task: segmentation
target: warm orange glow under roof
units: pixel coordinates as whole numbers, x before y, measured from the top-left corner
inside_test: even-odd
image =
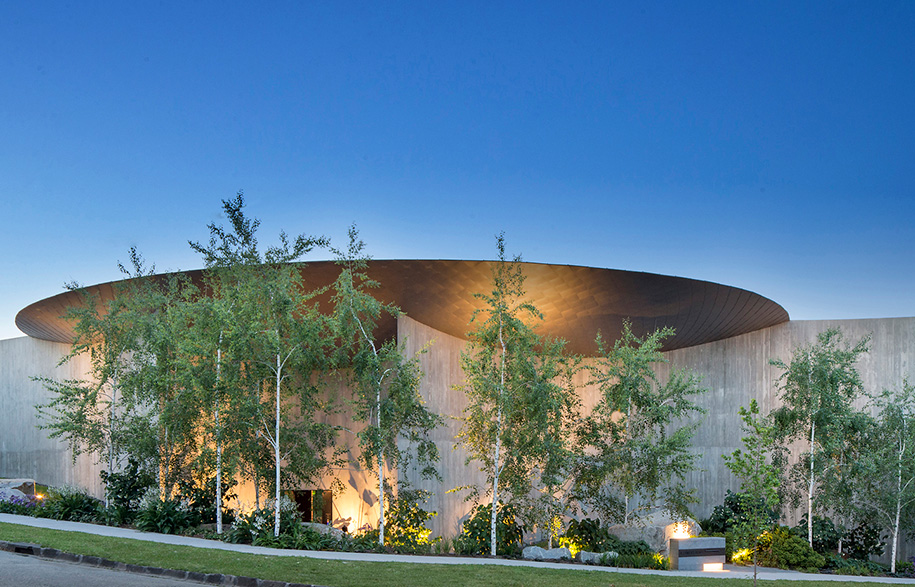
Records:
[[[788,321],[788,313],[776,303],[758,294],[737,288],[704,281],[646,273],[565,265],[523,263],[528,297],[544,315],[541,331],[567,340],[569,350],[587,356],[596,354],[595,337],[599,330],[606,340],[616,340],[624,319],[629,319],[637,335],[665,326],[673,327],[677,334],[667,341],[664,350],[683,348],[735,336]],[[492,262],[449,260],[378,260],[370,262],[369,275],[382,285],[375,293],[383,301],[394,303],[415,320],[450,335],[465,338],[472,312],[480,305],[472,293],[489,292]],[[71,326],[61,318],[68,306],[80,303],[79,294],[65,292],[29,305],[16,316],[16,325],[25,333],[35,338],[59,342],[71,342],[73,334]],[[302,264],[301,269],[303,278],[308,288],[331,284],[340,271],[334,262],[325,261]],[[112,296],[116,281],[88,287],[103,298]],[[382,337],[394,335],[394,320],[380,325]],[[198,280],[203,272],[197,270],[184,273]],[[327,296],[321,305],[330,305]]]

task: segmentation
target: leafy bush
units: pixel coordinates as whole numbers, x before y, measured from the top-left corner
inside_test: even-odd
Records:
[[[41,507],[41,500],[31,496],[20,497],[18,496],[11,496],[6,500],[0,500],[0,513],[34,516],[36,508]]]
[[[155,479],[147,472],[141,469],[139,463],[133,458],[129,458],[127,468],[119,473],[100,472],[100,476],[106,487],[106,493],[109,503],[108,511],[104,512],[102,517],[108,524],[123,524],[132,521],[144,493],[151,487],[155,485]]]
[[[145,506],[137,512],[136,519],[136,527],[143,531],[167,534],[177,534],[193,526],[190,515],[179,501],[173,500],[160,500]]]
[[[759,538],[758,555],[757,560],[760,565],[786,569],[788,568],[809,571],[817,570],[825,565],[825,560],[823,556],[815,552],[806,541],[790,532],[787,528],[779,527],[763,534]]]
[[[431,530],[427,528],[425,524],[438,514],[435,512],[429,512],[420,507],[420,503],[425,503],[431,495],[430,491],[406,489],[402,488],[396,497],[389,498],[386,514],[385,543],[398,553],[429,553],[432,542],[438,542],[440,538],[430,541]]]
[[[915,557],[910,557],[907,561],[897,560],[896,565],[896,577],[915,578]]]
[[[178,491],[187,505],[187,509],[194,525],[216,522],[216,501],[215,496],[216,480],[214,475],[193,481],[183,480],[178,483]],[[225,504],[236,497],[232,489],[237,483],[233,480],[221,484],[223,511],[223,520],[231,523],[233,517]]]
[[[818,516],[814,516],[813,521],[813,547],[816,552],[823,553],[834,551],[838,548],[839,540],[844,536],[841,527],[837,528],[830,519]],[[802,539],[806,540],[808,535],[808,523],[806,514],[795,527],[791,528],[791,532]]]
[[[455,542],[456,550],[459,554],[487,554],[491,552],[490,544],[491,504],[477,505],[471,512],[470,518],[464,522],[462,533]],[[513,506],[499,504],[499,514],[497,518],[496,536],[497,542],[497,555],[504,556],[519,556],[521,551],[521,544],[523,533],[523,527],[518,524]]]
[[[98,520],[103,509],[100,501],[78,488],[71,486],[62,486],[62,487],[49,490],[48,496],[45,500],[42,514],[46,517],[61,520],[83,522],[94,522]]]
[[[560,539],[560,546],[569,548],[573,555],[583,550],[598,553],[615,552],[621,555],[650,555],[654,553],[648,544],[642,540],[636,541],[622,541],[616,536],[610,533],[606,527],[601,527],[599,520],[586,519],[580,521],[576,520],[571,521],[565,533]]]
[[[670,565],[669,559],[657,553],[649,552],[645,553],[639,553],[619,554],[619,556],[612,557],[606,554],[599,559],[601,565],[623,568],[641,568],[661,570],[668,570]]]
[[[886,574],[887,569],[883,565],[868,561],[849,559],[845,559],[834,553],[828,553],[824,555],[825,561],[824,570],[832,571],[837,574],[861,576],[880,576]],[[897,572],[899,567],[897,564]]]
[[[301,527],[301,519],[294,503],[284,496],[281,498],[280,515],[280,537],[274,537],[275,516],[271,501],[263,508],[257,509],[245,514],[237,514],[225,538],[227,542],[254,544],[260,546],[269,546],[284,547],[280,542],[280,538],[284,538],[285,547],[294,548],[293,544],[301,538],[304,545],[312,537]],[[317,550],[321,548],[314,546],[312,547],[302,547],[302,549]],[[321,535],[312,530],[316,534]]]
[[[748,498],[745,494],[735,493],[728,490],[723,504],[715,507],[710,517],[699,522],[702,530],[711,534],[724,534],[730,532],[736,526],[747,521],[746,505]],[[775,526],[778,520],[778,513],[770,508],[766,508],[770,525]]]
[[[884,551],[885,543],[881,538],[881,534],[880,529],[865,522],[863,522],[847,533],[843,541],[843,553],[850,558],[864,561],[868,560],[871,555],[878,556],[882,555]]]
[[[571,520],[566,531],[559,539],[560,546],[568,548],[574,557],[579,552],[583,550],[597,553],[610,551],[614,549],[605,547],[606,543],[613,538],[605,527],[600,527],[600,520],[586,518],[580,521],[575,519]]]

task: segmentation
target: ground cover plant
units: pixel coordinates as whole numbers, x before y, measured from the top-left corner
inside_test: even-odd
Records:
[[[667,587],[736,587],[749,584],[749,580],[680,577],[667,574],[655,575],[635,575],[597,571],[592,567],[570,567],[566,569],[550,569],[488,565],[467,565],[384,563],[326,560],[303,557],[282,557],[213,550],[203,551],[197,548],[29,527],[15,524],[0,523],[0,540],[28,542],[73,553],[97,556],[132,564],[163,567],[206,573],[222,573],[288,582],[303,582],[339,587],[353,587],[372,584],[379,587],[472,586],[496,585],[514,587],[551,587],[559,583],[587,587]],[[810,581],[804,587],[858,587],[858,583]],[[764,585],[776,585],[775,581],[760,581]]]

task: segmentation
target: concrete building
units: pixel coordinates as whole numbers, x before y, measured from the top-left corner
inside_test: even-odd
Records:
[[[567,339],[571,351],[587,356],[595,355],[594,337],[599,330],[608,341],[617,337],[624,319],[630,319],[637,335],[668,325],[677,330],[664,349],[670,364],[658,366],[662,381],[672,368],[689,368],[700,375],[709,392],[698,400],[708,412],[693,441],[700,468],[688,477],[701,499],[695,513],[702,518],[723,500],[726,490],[740,487],[720,458],[740,446],[741,428],[736,409],[755,398],[765,413],[778,406],[775,384],[779,371],[769,365],[770,358],[790,359],[793,348],[815,341],[817,333],[839,326],[850,341],[872,335],[871,350],[858,365],[868,391],[899,387],[904,377],[915,380],[915,317],[828,321],[791,321],[782,306],[757,294],[729,286],[676,277],[594,268],[524,263],[528,298],[545,314],[542,331]],[[384,301],[396,303],[407,315],[380,325],[381,335],[398,337],[412,352],[429,345],[421,360],[424,375],[420,389],[430,409],[445,416],[445,425],[433,433],[441,455],[442,484],[418,480],[415,471],[400,471],[417,486],[435,491],[428,508],[439,513],[433,521],[433,535],[454,536],[471,506],[462,494],[446,493],[452,487],[483,482],[482,474],[472,465],[465,465],[466,453],[453,445],[466,399],[453,388],[463,380],[459,359],[470,317],[478,303],[471,294],[490,290],[490,263],[481,261],[372,261],[368,273],[383,285],[376,293]],[[73,483],[101,496],[97,465],[84,456],[73,462],[66,444],[49,438],[38,427],[34,405],[48,401],[48,392],[32,376],[71,378],[84,374],[87,366],[79,360],[58,366],[72,339],[71,327],[59,318],[68,304],[79,302],[75,294],[67,292],[35,303],[20,311],[16,323],[27,336],[0,342],[0,477],[29,477],[48,484]],[[334,499],[334,519],[349,519],[351,528],[376,523],[375,479],[355,466],[336,473],[348,490]],[[332,262],[303,265],[302,276],[308,286],[332,283],[338,269]],[[583,374],[581,393],[585,410],[596,403],[596,389],[586,386]],[[112,295],[112,283],[93,287],[100,296]],[[787,521],[795,523],[798,516],[790,514]]]

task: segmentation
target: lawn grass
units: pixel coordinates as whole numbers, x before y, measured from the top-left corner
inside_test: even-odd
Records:
[[[357,587],[367,585],[383,587],[471,586],[552,587],[559,584],[572,586],[655,587],[669,586],[710,587],[738,586],[752,584],[752,580],[623,574],[577,569],[561,570],[490,565],[452,565],[337,561],[297,557],[267,556],[173,545],[0,523],[0,540],[35,543],[67,552],[97,556],[127,563],[209,573],[219,573],[338,587]],[[797,587],[860,587],[861,583],[811,581],[800,583]],[[760,581],[761,585],[775,585],[776,581]]]

